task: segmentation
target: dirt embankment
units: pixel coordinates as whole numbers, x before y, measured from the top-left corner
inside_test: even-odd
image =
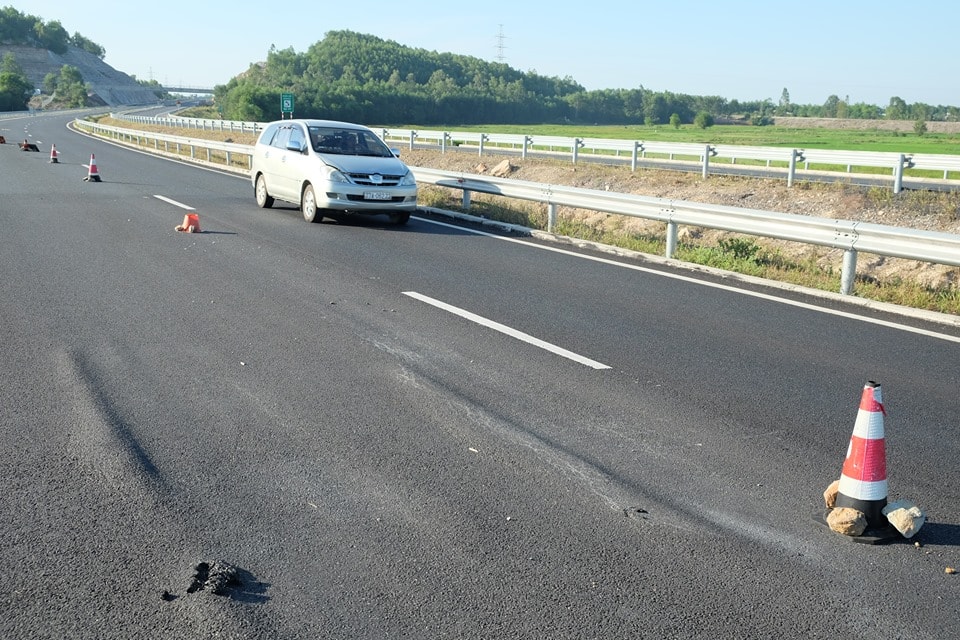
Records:
[[[868,130],[895,131],[912,133],[916,122],[907,120],[859,119],[821,118],[795,117],[774,117],[774,124],[786,128],[802,129],[815,128],[824,128],[850,130]],[[960,122],[926,121],[927,132],[953,134],[960,133]]]

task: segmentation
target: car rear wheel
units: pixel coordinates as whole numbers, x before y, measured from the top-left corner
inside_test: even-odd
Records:
[[[410,218],[410,212],[395,212],[388,215],[391,222],[397,225],[403,225],[407,224]]]
[[[322,212],[318,210],[316,198],[313,186],[308,184],[303,191],[301,201],[301,210],[305,221],[312,223],[317,223],[322,221],[323,217]]]
[[[255,189],[255,196],[257,204],[261,208],[270,208],[274,203],[274,199],[268,194],[264,177],[261,174],[257,179]]]

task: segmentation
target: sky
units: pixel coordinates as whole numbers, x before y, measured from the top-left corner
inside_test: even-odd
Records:
[[[166,85],[209,87],[224,83],[266,57],[271,46],[303,53],[330,31],[349,30],[421,49],[471,56],[549,77],[570,78],[588,90],[636,88],[747,101],[768,99],[777,104],[786,88],[792,103],[822,105],[832,94],[848,102],[886,106],[894,95],[909,103],[960,106],[960,85],[954,73],[960,1],[938,0],[912,4],[887,0],[806,0],[798,2],[687,0],[595,0],[581,4],[487,0],[460,3],[425,0],[343,2],[288,0],[277,2],[170,0],[154,3],[124,1],[0,0],[0,5],[47,21],[58,20],[69,34],[77,32],[106,49],[105,63],[122,72]]]

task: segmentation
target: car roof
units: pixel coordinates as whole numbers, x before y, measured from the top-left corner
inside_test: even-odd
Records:
[[[267,126],[274,124],[282,124],[300,123],[309,127],[314,126],[340,128],[351,128],[356,129],[369,130],[369,128],[363,125],[340,121],[317,119],[285,119],[269,123]]]

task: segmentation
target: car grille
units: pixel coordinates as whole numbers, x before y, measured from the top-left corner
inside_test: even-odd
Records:
[[[363,186],[386,187],[392,187],[398,185],[403,176],[397,175],[381,175],[382,180],[378,183],[373,182],[370,176],[373,174],[361,173],[349,173],[348,176],[352,183]]]
[[[370,203],[376,202],[385,203],[393,203],[404,202],[406,198],[403,196],[396,196],[392,197],[388,200],[383,200],[375,201],[367,200],[361,195],[357,195],[347,194],[346,197],[349,201],[364,201]]]

